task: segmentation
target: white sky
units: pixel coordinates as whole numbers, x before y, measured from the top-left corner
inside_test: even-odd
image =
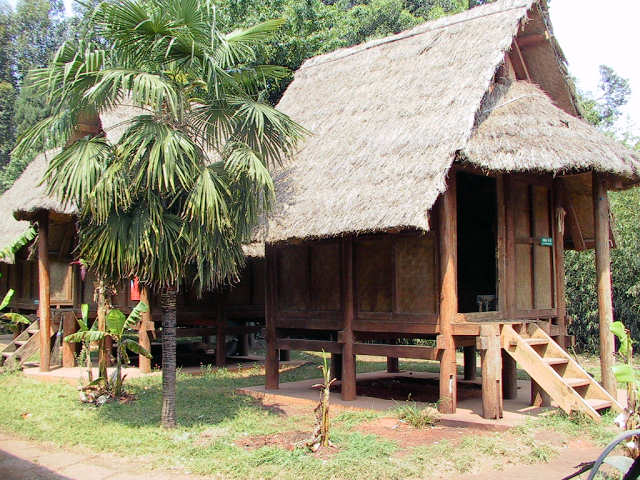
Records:
[[[640,65],[637,48],[640,31],[637,23],[640,16],[640,0],[550,0],[551,19],[556,37],[568,60],[570,73],[577,79],[578,85],[582,90],[596,92],[599,79],[599,65],[605,64],[611,67],[623,78],[629,79],[632,92],[624,111],[635,125],[634,132],[640,136]]]
[[[640,136],[640,64],[637,53],[638,38],[640,33],[637,23],[640,18],[640,0],[550,0],[551,18],[555,34],[568,60],[570,73],[576,78],[580,89],[596,93],[599,79],[599,65],[605,64],[613,68],[619,75],[630,80],[632,92],[629,102],[624,108],[625,115],[633,125],[636,134]],[[73,0],[64,0],[69,15]],[[15,5],[15,0],[9,0],[10,5]]]

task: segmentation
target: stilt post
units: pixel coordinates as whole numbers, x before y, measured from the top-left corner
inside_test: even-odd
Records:
[[[501,348],[499,332],[497,325],[483,325],[480,329],[480,335],[477,339],[477,347],[480,352],[481,357],[482,379],[482,403],[483,417],[487,419],[497,419],[502,418],[503,414],[502,379],[502,369]]]
[[[265,368],[265,389],[270,390],[279,388],[279,356],[277,346],[276,311],[277,300],[276,293],[277,271],[276,273],[277,259],[276,257],[277,251],[272,245],[266,245],[265,250],[265,319],[266,327],[265,331],[266,343]]]
[[[596,272],[599,318],[600,344],[601,382],[604,388],[615,398],[617,394],[615,378],[612,369],[614,362],[614,337],[610,329],[613,319],[609,234],[610,230],[609,217],[609,206],[605,182],[599,175],[593,172],[593,205],[595,229],[595,250]]]
[[[139,330],[139,345],[147,351],[151,352],[151,341],[149,332],[154,328],[152,319],[149,290],[148,287],[140,285],[140,301],[144,303],[148,306],[148,311],[142,314]],[[143,373],[151,373],[151,359],[147,358],[143,355],[139,355],[139,370]]]
[[[50,298],[50,280],[48,250],[49,224],[49,215],[47,210],[40,210],[37,217],[38,223],[38,261],[39,283],[39,315],[40,337],[40,371],[46,372],[50,370],[51,340],[51,321]]]
[[[443,413],[456,413],[457,382],[456,351],[451,327],[458,309],[457,286],[457,217],[455,172],[449,179],[447,189],[442,196],[440,204],[439,219],[439,238],[441,277],[439,318],[440,328],[440,334],[438,338],[438,346],[441,350],[439,383],[440,387],[440,395],[439,410]]]
[[[65,337],[74,333],[77,331],[77,325],[76,318],[73,312],[67,312],[62,315],[63,327],[62,356],[62,366],[67,368],[74,367],[76,363],[75,350],[76,343],[64,342]]]
[[[477,365],[477,361],[476,346],[466,346],[463,348],[464,362],[464,380],[474,380],[476,377]]]
[[[224,295],[217,295],[216,325],[216,367],[222,367],[225,365],[226,355],[226,337],[225,332],[226,322],[226,318],[224,310]]]
[[[516,361],[503,349],[501,353],[502,357],[502,391],[504,399],[515,399],[517,396],[517,376]]]
[[[356,365],[355,356],[353,352],[353,346],[354,340],[353,336],[354,302],[353,275],[353,242],[352,238],[344,238],[342,241],[342,297],[343,301],[342,360],[342,370],[341,393],[342,399],[346,401],[355,400],[356,396]]]

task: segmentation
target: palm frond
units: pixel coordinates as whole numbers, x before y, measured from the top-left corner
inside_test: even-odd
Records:
[[[138,343],[133,340],[129,339],[124,339],[122,342],[122,346],[126,349],[150,359],[152,359],[152,354]]]
[[[142,316],[142,314],[148,312],[149,308],[147,304],[143,302],[138,302],[127,317],[123,328],[123,332],[134,327],[140,320]]]
[[[15,254],[24,247],[30,243],[36,238],[37,234],[36,229],[32,226],[31,226],[13,241],[11,244],[0,250],[0,259],[5,259],[9,260],[13,262],[15,258]]]
[[[0,311],[5,309],[8,306],[12,299],[15,293],[15,289],[9,289],[5,295],[0,303]]]
[[[28,325],[32,322],[26,317],[25,316],[18,313],[11,312],[7,312],[2,314],[2,317],[8,319],[11,323],[15,325],[20,324],[24,324]]]

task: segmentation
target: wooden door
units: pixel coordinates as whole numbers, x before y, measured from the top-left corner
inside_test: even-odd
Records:
[[[553,204],[551,182],[533,177],[529,179],[510,179],[510,208],[513,228],[510,233],[513,237],[513,248],[506,261],[514,263],[515,297],[512,302],[516,314],[536,312],[547,314],[552,312],[556,307],[554,264]]]

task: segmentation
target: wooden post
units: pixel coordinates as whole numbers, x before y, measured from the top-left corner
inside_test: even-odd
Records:
[[[63,327],[62,350],[62,366],[67,368],[76,366],[75,349],[76,343],[63,342],[65,337],[74,333],[77,331],[77,324],[75,316],[73,312],[67,312],[63,314]]]
[[[530,380],[530,391],[531,389],[530,398],[530,402],[531,406],[540,407],[547,407],[551,405],[551,398],[534,380]]]
[[[38,261],[39,283],[39,315],[40,337],[40,371],[46,372],[50,370],[51,340],[51,322],[50,299],[50,281],[48,251],[49,221],[49,215],[47,210],[41,210],[38,214]]]
[[[225,365],[226,355],[226,334],[225,336],[226,318],[224,312],[224,299],[222,295],[218,295],[217,301],[216,322],[216,367],[222,367]]]
[[[503,414],[502,385],[502,367],[500,337],[496,325],[482,325],[480,328],[480,337],[477,338],[477,347],[480,352],[481,358],[482,380],[482,397],[483,417],[489,419],[495,419],[502,418]]]
[[[565,210],[563,207],[563,198],[562,185],[560,179],[555,179],[553,184],[554,202],[555,205],[553,222],[554,242],[556,299],[556,304],[558,315],[558,324],[562,329],[561,335],[556,339],[562,348],[566,349],[569,346],[566,328],[566,305],[565,282],[565,254],[564,250],[565,214]]]
[[[290,361],[291,357],[290,350],[279,349],[279,360],[284,362],[285,361]]]
[[[153,324],[151,311],[150,298],[148,287],[140,285],[140,302],[145,303],[148,307],[148,311],[142,314],[139,331],[139,345],[151,353],[151,342],[149,333],[153,328]],[[139,370],[143,373],[151,373],[151,360],[142,355],[139,355]]]
[[[277,275],[276,269],[277,263],[276,255],[277,251],[274,247],[267,244],[265,247],[265,313],[266,335],[265,374],[265,389],[279,389],[279,356],[277,346],[276,314],[277,298],[277,293],[276,289]]]
[[[331,354],[331,376],[338,380],[342,380],[342,354]]]
[[[476,378],[477,364],[476,346],[463,346],[464,362],[464,380],[473,380]]]
[[[504,350],[502,350],[502,391],[504,399],[515,399],[517,396],[517,376],[516,361]]]
[[[399,371],[399,359],[396,357],[387,357],[387,372],[390,373],[398,373]]]
[[[342,354],[342,370],[341,393],[342,399],[346,401],[355,400],[356,396],[356,365],[355,356],[353,352],[353,322],[355,310],[354,303],[353,274],[353,242],[352,238],[344,238],[342,241],[342,292],[343,314],[343,324],[342,337],[343,341]]]
[[[240,335],[239,342],[239,352],[238,352],[240,356],[245,356],[245,357],[249,355],[250,346],[249,343],[249,334],[245,333]]]
[[[457,217],[455,172],[452,172],[448,183],[448,187],[442,196],[439,215],[439,236],[441,279],[439,318],[440,327],[439,346],[441,350],[439,383],[440,395],[439,410],[443,413],[456,413],[457,379],[456,353],[451,324],[454,320],[458,309],[457,286]]]
[[[616,398],[617,394],[615,378],[612,369],[614,362],[614,337],[610,330],[613,319],[612,290],[611,281],[609,235],[610,230],[609,219],[609,206],[606,188],[602,178],[594,172],[593,177],[593,202],[595,233],[595,247],[596,275],[598,299],[600,342],[601,383],[608,392]]]

